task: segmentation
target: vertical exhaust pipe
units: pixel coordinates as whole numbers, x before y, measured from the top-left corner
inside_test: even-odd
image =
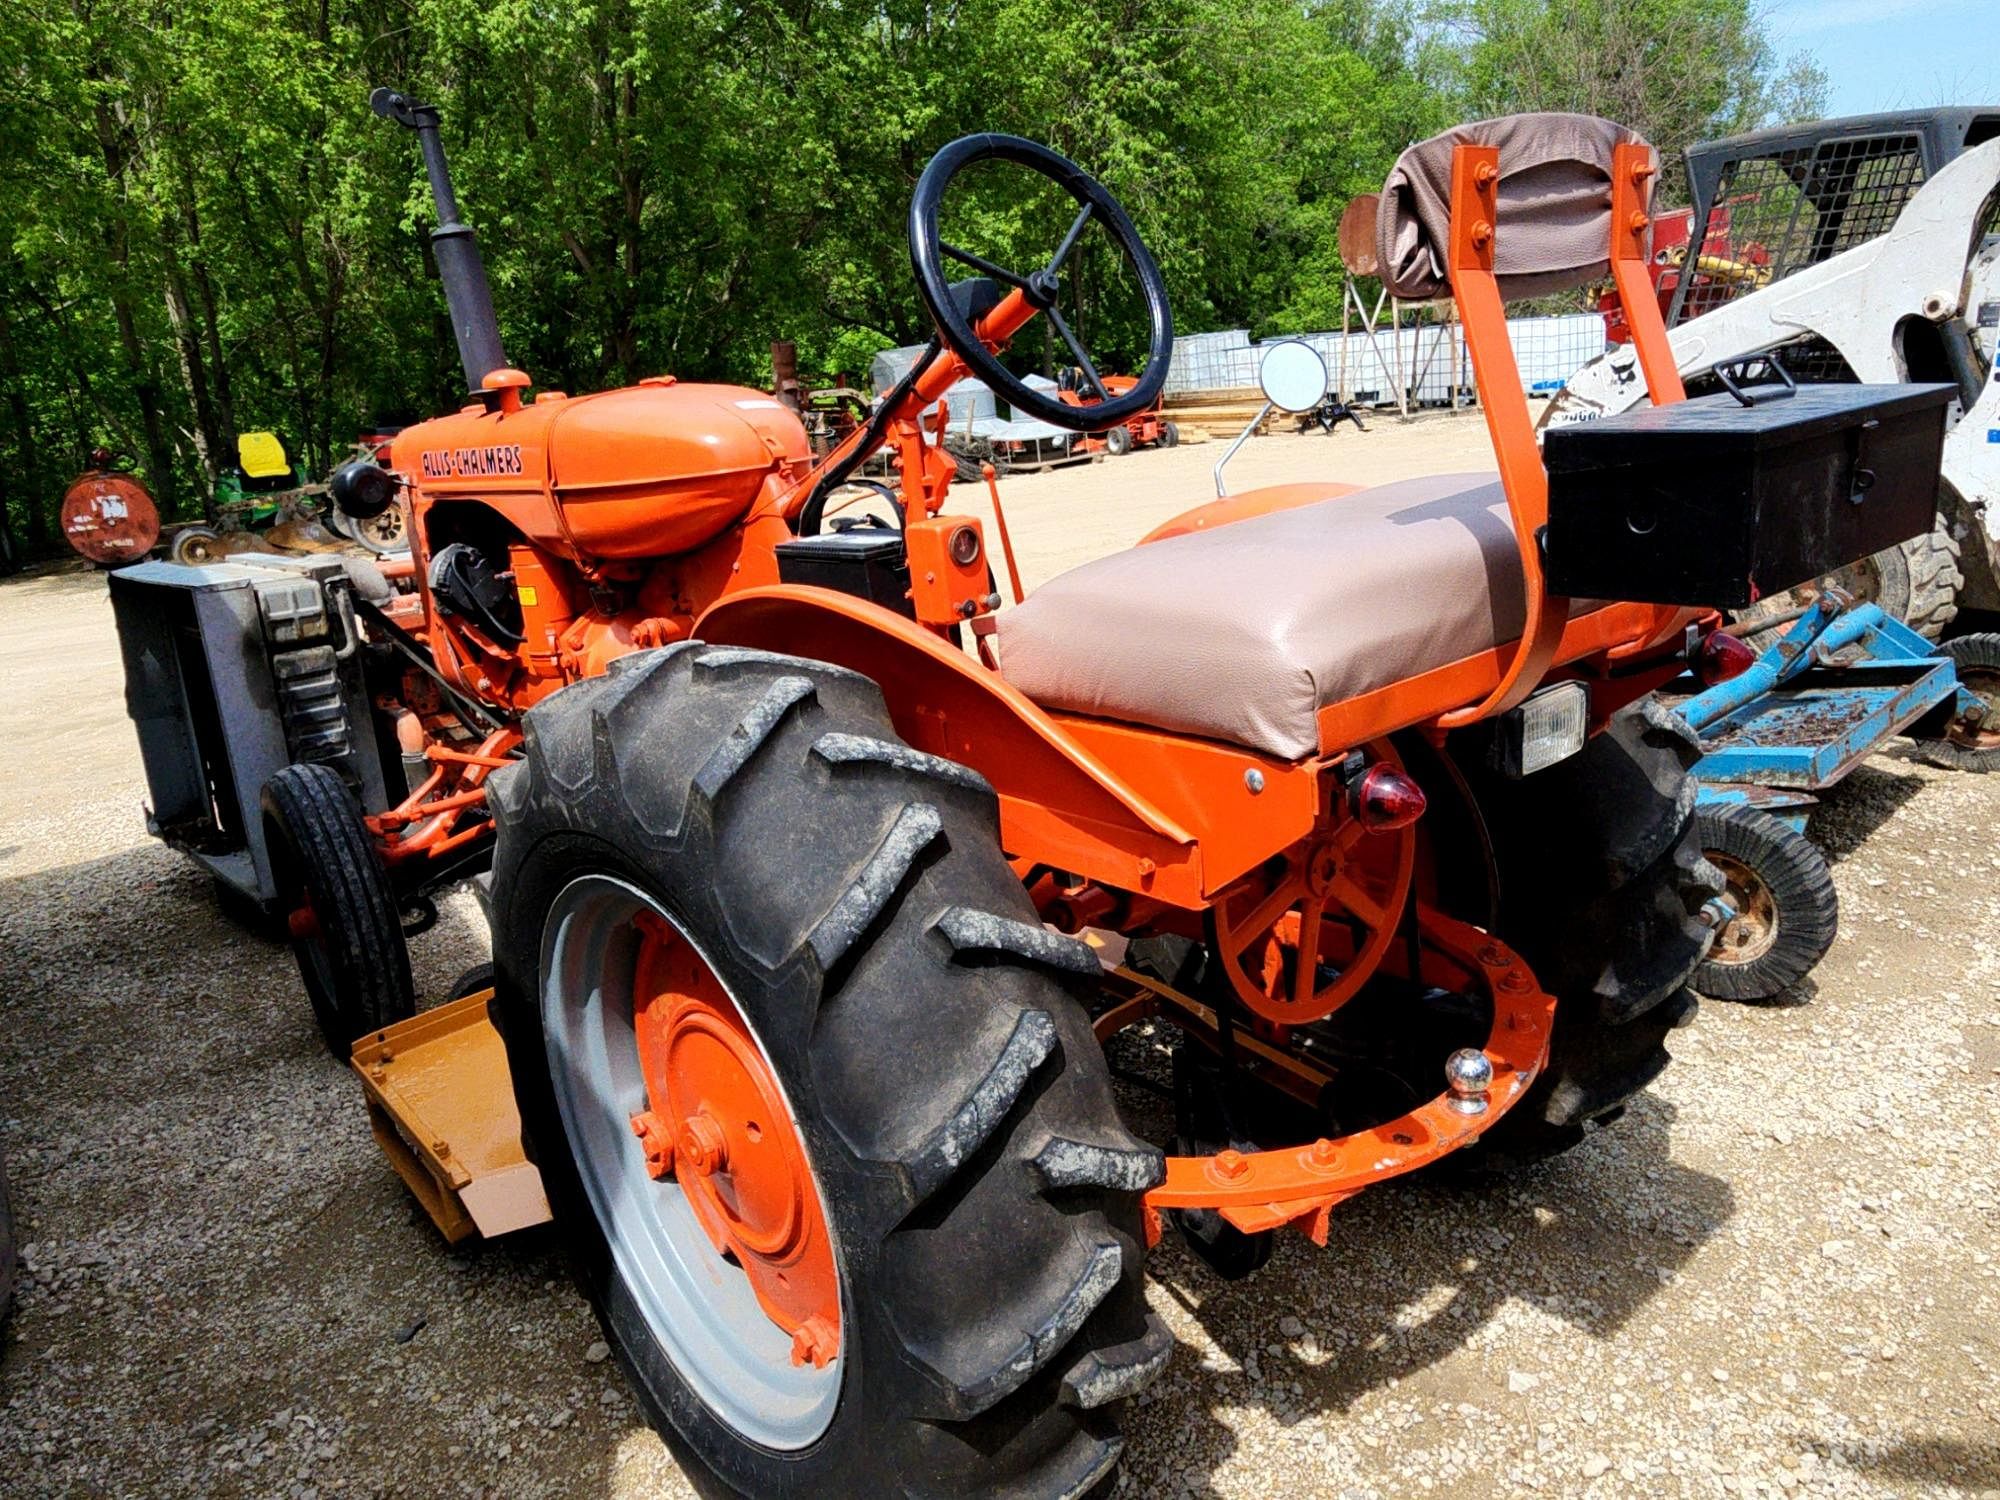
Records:
[[[439,220],[431,239],[469,392],[480,392],[488,372],[507,366],[488,281],[472,228],[460,220],[439,131],[440,117],[438,109],[386,88],[374,89],[369,104],[377,115],[416,131]]]

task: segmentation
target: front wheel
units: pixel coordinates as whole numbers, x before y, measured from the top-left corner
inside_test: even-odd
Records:
[[[1104,445],[1111,456],[1123,456],[1131,451],[1133,444],[1132,435],[1128,426],[1118,426],[1107,430],[1103,435]]]
[[[337,774],[324,765],[306,763],[284,767],[263,787],[262,804],[266,846],[278,895],[277,905],[322,1036],[334,1056],[346,1060],[358,1038],[415,1013],[414,988],[398,904],[355,797]]]
[[[1757,1001],[1773,999],[1794,987],[1812,971],[1830,948],[1838,927],[1838,898],[1826,859],[1804,834],[1770,814],[1743,804],[1704,808],[1697,813],[1698,834],[1709,860],[1724,874],[1725,897],[1735,914],[1722,928],[1693,982],[1700,992],[1718,999]]]
[[[579,1276],[646,1411],[737,1491],[759,1495],[1079,1495],[1109,1472],[1121,1446],[1112,1410],[1164,1366],[1171,1338],[1144,1305],[1140,1197],[1164,1173],[1160,1155],[1123,1131],[1078,988],[1098,974],[1090,949],[1045,930],[998,846],[996,798],[976,773],[902,745],[872,682],[818,662],[691,644],[623,658],[608,676],[566,688],[526,715],[524,763],[494,776],[497,1003],[525,1128]]]

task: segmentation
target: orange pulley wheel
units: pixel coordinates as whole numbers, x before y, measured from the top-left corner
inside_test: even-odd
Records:
[[[1216,950],[1239,998],[1256,1016],[1281,1025],[1305,1024],[1332,1014],[1353,997],[1378,968],[1395,936],[1410,893],[1415,861],[1415,830],[1409,824],[1372,831],[1354,812],[1344,810],[1323,821],[1310,836],[1225,892],[1212,910]],[[1371,748],[1379,764],[1401,772],[1401,761],[1385,742]],[[1321,968],[1332,968],[1333,978],[1320,984]]]

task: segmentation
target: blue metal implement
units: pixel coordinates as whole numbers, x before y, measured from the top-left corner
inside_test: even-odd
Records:
[[[1703,803],[1748,802],[1801,827],[1814,799],[1797,795],[1832,786],[1889,738],[1949,699],[1962,711],[1978,702],[1960,688],[1952,662],[1934,654],[1930,643],[1871,604],[1850,605],[1830,592],[1814,602],[1784,636],[1741,674],[1673,705],[1701,738],[1704,754],[1694,769]],[[1692,677],[1668,685],[1664,697],[1694,689]]]

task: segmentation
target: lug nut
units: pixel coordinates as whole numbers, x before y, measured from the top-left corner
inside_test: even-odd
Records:
[[[1467,1115],[1483,1114],[1488,1108],[1487,1096],[1495,1074],[1492,1063],[1482,1050],[1463,1048],[1452,1053],[1444,1065],[1450,1097],[1447,1106],[1455,1112]]]
[[[664,1178],[672,1173],[675,1156],[675,1149],[672,1137],[665,1123],[651,1110],[631,1115],[629,1124],[642,1145],[649,1174],[656,1179]]]
[[[838,1350],[838,1335],[823,1316],[816,1315],[807,1319],[794,1333],[791,1352],[791,1363],[795,1368],[810,1361],[815,1369],[823,1369],[833,1360]]]
[[[676,1144],[677,1154],[692,1170],[701,1175],[708,1175],[723,1169],[726,1161],[727,1141],[719,1125],[705,1113],[698,1113],[683,1120]]]

